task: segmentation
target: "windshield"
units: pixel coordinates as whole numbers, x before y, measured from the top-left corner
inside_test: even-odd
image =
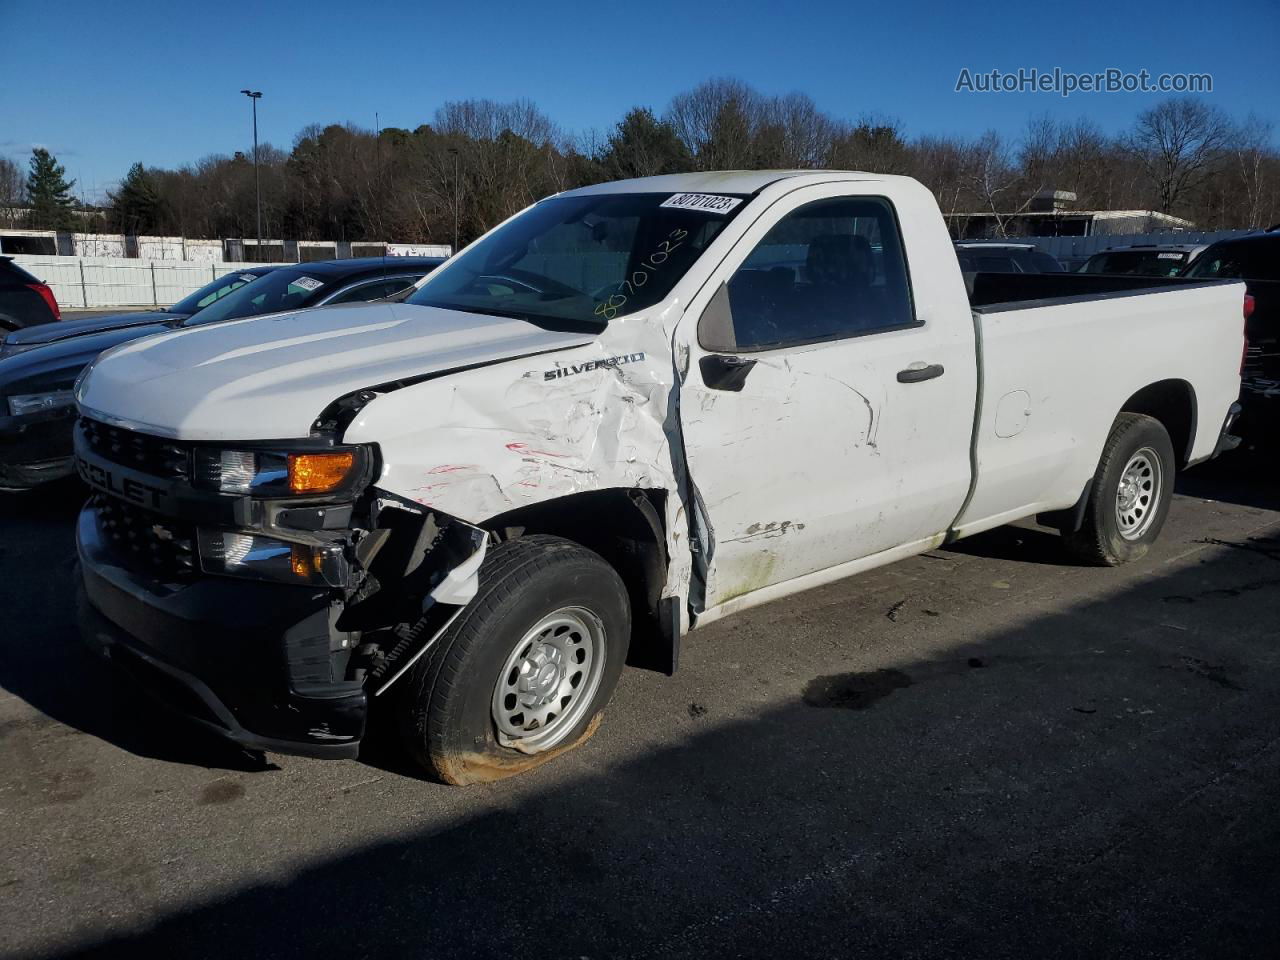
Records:
[[[172,306],[170,312],[180,314],[193,314],[252,281],[258,279],[258,275],[250,273],[231,273],[218,278],[189,295]]]
[[[1200,278],[1224,278],[1254,280],[1280,280],[1280,237],[1258,237],[1252,239],[1214,244],[1201,253],[1186,272],[1186,276]]]
[[[310,275],[305,267],[281,268],[268,273],[251,284],[247,284],[217,300],[188,319],[183,326],[191,326],[300,308],[308,305],[316,299],[327,281]]]
[[[1141,251],[1107,252],[1094,255],[1087,263],[1083,272],[1095,274],[1132,275],[1169,277],[1177,275],[1185,264],[1187,256],[1185,252],[1145,250]]]
[[[599,324],[650,306],[664,298],[725,225],[743,207],[743,196],[657,193],[616,193],[554,198],[542,202],[460,254],[448,267],[430,276],[407,303],[518,318],[551,325]]]

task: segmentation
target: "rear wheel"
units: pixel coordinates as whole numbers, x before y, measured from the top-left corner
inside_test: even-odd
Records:
[[[1114,566],[1143,557],[1161,532],[1169,509],[1176,466],[1172,444],[1164,426],[1152,417],[1124,412],[1117,417],[1107,441],[1092,484],[1081,529],[1066,537],[1066,544],[1073,554],[1091,564]]]
[[[588,740],[598,726],[625,662],[631,628],[627,592],[617,573],[598,555],[570,541],[538,534],[500,544],[489,552],[481,569],[479,591],[467,608],[411,673],[400,695],[400,728],[414,760],[444,782],[460,785],[501,779],[532,768]]]

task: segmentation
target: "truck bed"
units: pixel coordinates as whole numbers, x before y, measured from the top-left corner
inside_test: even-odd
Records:
[[[1081,499],[1118,409],[1134,409],[1135,391],[1154,389],[1178,395],[1185,422],[1170,434],[1180,466],[1212,454],[1228,410],[1239,394],[1244,325],[1242,314],[1244,284],[1240,281],[1063,274],[967,274],[979,357],[979,400],[973,439],[974,490],[957,526],[963,536],[1030,514],[1066,509]]]
[[[1065,273],[1025,274],[976,272],[964,274],[971,307],[982,312],[992,312],[999,309],[1016,309],[1033,302],[1066,298],[1097,297],[1109,294],[1123,294],[1235,281],[1206,281],[1177,277],[1163,277]]]

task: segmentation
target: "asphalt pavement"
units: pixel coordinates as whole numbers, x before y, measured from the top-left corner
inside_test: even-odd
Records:
[[[1280,494],[1274,465],[1238,454],[1187,474],[1159,545],[1144,561],[1116,570],[1071,566],[1052,534],[1029,525],[1005,529],[727,619],[688,637],[675,678],[629,669],[600,731],[586,746],[519,780],[460,790],[418,780],[390,746],[354,762],[243,755],[159,715],[79,645],[73,625],[70,528],[81,491],[75,486],[0,500],[0,604],[7,614],[0,646],[0,948],[4,956],[236,957],[1275,957],[1280,940]]]

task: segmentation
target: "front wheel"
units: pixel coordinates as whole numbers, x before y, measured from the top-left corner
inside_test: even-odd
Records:
[[[528,770],[586,741],[596,730],[626,660],[631,616],[625,587],[614,569],[595,553],[564,539],[536,534],[500,544],[484,558],[478,594],[412,672],[400,696],[400,727],[413,759],[444,782],[460,785],[501,779]]]
[[[1098,565],[1114,566],[1143,557],[1162,530],[1171,502],[1176,466],[1172,443],[1164,426],[1152,417],[1122,412],[1114,423],[1095,474],[1081,528],[1066,538],[1066,544],[1073,554],[1087,562]]]

